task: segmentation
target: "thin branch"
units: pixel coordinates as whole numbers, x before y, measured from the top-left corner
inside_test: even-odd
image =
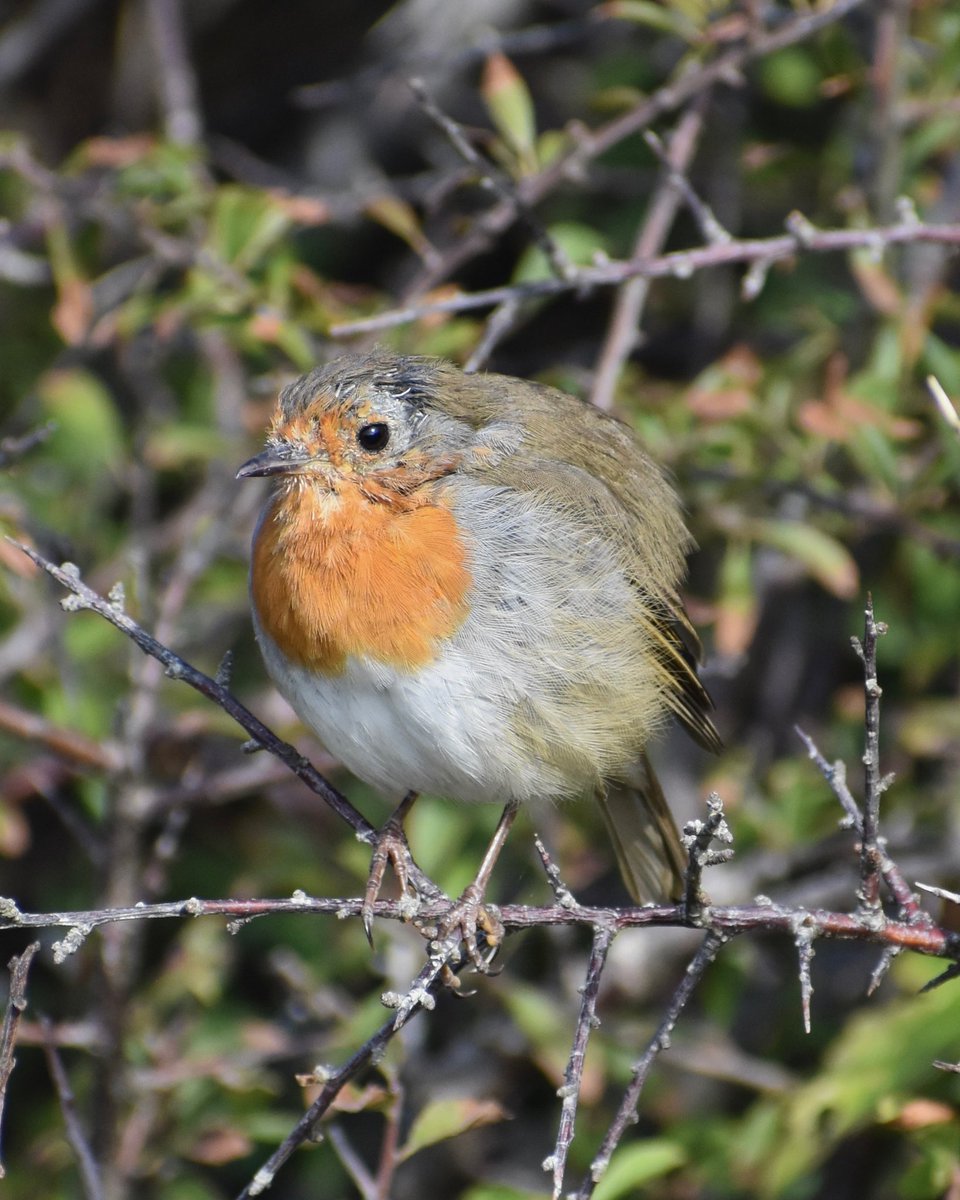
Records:
[[[580,1095],[583,1069],[590,1033],[597,1024],[596,1007],[602,974],[610,947],[616,934],[616,928],[610,924],[603,924],[594,928],[593,942],[584,982],[581,988],[581,1003],[570,1056],[565,1072],[563,1085],[558,1092],[562,1102],[560,1119],[554,1152],[543,1164],[545,1170],[552,1173],[553,1187],[553,1200],[559,1200],[562,1192],[569,1148],[573,1140],[576,1114]]]
[[[662,86],[632,109],[595,130],[579,134],[574,146],[536,175],[525,178],[519,186],[521,198],[532,207],[566,181],[580,177],[588,163],[620,142],[687,104],[695,97],[721,83],[738,83],[745,67],[771,53],[803,41],[835,23],[863,4],[867,0],[837,0],[834,4],[818,11],[806,11],[768,32],[752,37],[750,41],[684,73]],[[411,289],[411,294],[419,294],[434,287],[465,263],[479,254],[514,221],[517,212],[511,203],[503,202],[482,216],[471,235],[460,239],[445,255],[442,269],[422,272]]]
[[[412,77],[408,82],[410,87],[426,115],[441,129],[461,158],[476,171],[479,185],[493,193],[503,202],[512,205],[545,256],[555,276],[561,279],[570,278],[574,271],[573,265],[564,251],[542,225],[523,198],[514,182],[499,171],[476,151],[460,125],[440,109],[430,94],[423,80]]]
[[[860,809],[847,784],[845,764],[841,761],[829,763],[809,736],[799,727],[794,728],[807,748],[809,756],[819,769],[844,810],[845,816],[841,823],[862,837],[863,824]],[[889,856],[881,842],[877,844],[881,855],[880,870],[886,884],[897,904],[903,918],[915,924],[923,925],[931,923],[931,918],[920,905],[919,900],[897,865]]]
[[[813,990],[811,968],[813,958],[815,954],[814,945],[816,934],[814,925],[805,914],[796,924],[794,943],[798,956],[798,974],[800,986],[801,1002],[804,1030],[808,1035],[811,1031],[811,1002]]]
[[[733,240],[732,235],[720,222],[711,208],[700,197],[693,188],[686,174],[690,156],[686,162],[677,161],[653,130],[645,130],[644,140],[666,169],[666,181],[681,198],[693,217],[705,242],[709,244],[724,243]],[[697,97],[697,106],[692,110],[702,116],[702,109],[706,107],[707,95]]]
[[[877,676],[876,651],[878,638],[886,632],[886,625],[875,620],[872,598],[868,597],[865,613],[865,632],[863,642],[854,641],[854,645],[863,662],[865,698],[864,799],[862,819],[861,853],[860,862],[861,886],[858,894],[863,915],[882,920],[879,894],[883,857],[879,844],[880,798],[888,783],[881,777],[879,761],[879,719],[881,691]]]
[[[561,279],[555,277],[502,286],[438,299],[428,299],[366,318],[333,324],[328,333],[335,338],[344,338],[410,323],[435,313],[456,313],[491,307],[510,301],[547,297],[599,287],[618,286],[631,278],[689,278],[697,271],[713,267],[761,262],[771,263],[795,256],[798,252],[831,253],[870,248],[879,253],[889,246],[917,243],[929,243],[960,247],[960,224],[923,225],[911,220],[876,228],[819,230],[801,220],[791,222],[791,232],[776,237],[715,243],[669,253],[643,262],[615,260],[604,264],[576,268],[569,278]]]
[[[58,725],[36,714],[23,709],[0,698],[0,729],[26,741],[37,741],[56,754],[71,761],[80,766],[109,771],[118,769],[121,764],[121,758],[115,747],[108,743],[99,742],[73,730]]]
[[[644,262],[661,253],[680,206],[682,194],[678,184],[693,158],[703,126],[703,106],[699,102],[684,114],[670,138],[668,147],[664,149],[658,138],[655,142],[666,170],[639,229],[631,254],[631,260]],[[642,316],[650,286],[649,278],[638,276],[625,283],[618,289],[610,322],[598,362],[590,398],[594,405],[606,411],[613,407],[615,388],[624,364],[639,341]]]
[[[558,868],[539,834],[534,833],[534,845],[547,877],[557,903],[566,908],[573,909],[578,907],[578,903],[572,892],[563,881]]]
[[[271,1186],[277,1173],[297,1148],[309,1140],[318,1140],[319,1123],[345,1085],[365,1068],[377,1061],[390,1041],[412,1016],[425,1009],[431,1011],[435,1004],[434,991],[447,964],[443,955],[434,955],[425,965],[407,993],[401,995],[386,993],[382,998],[385,1005],[396,1008],[396,1015],[386,1022],[338,1069],[329,1073],[319,1095],[283,1142],[239,1194],[237,1200],[245,1200],[261,1194]]]
[[[189,57],[181,0],[148,0],[147,11],[157,63],[157,90],[161,101],[166,135],[173,144],[196,147],[202,139],[203,125],[200,109],[198,82]]]
[[[40,942],[32,942],[20,955],[12,957],[8,964],[11,976],[8,997],[0,1039],[0,1131],[2,1127],[7,1088],[16,1062],[14,1055],[18,1029],[23,1013],[27,1006],[26,988],[30,968],[34,957],[40,948]],[[5,1169],[0,1159],[0,1180],[5,1176]]]
[[[329,915],[340,919],[361,914],[362,897],[340,898],[312,897],[299,891],[286,898],[206,900],[196,897],[161,903],[36,913],[21,911],[12,899],[0,897],[0,929],[68,929],[67,937],[53,946],[55,961],[75,952],[97,927],[118,922],[209,916],[228,917],[234,930],[251,919],[272,915]],[[960,934],[935,924],[928,916],[926,922],[888,920],[881,928],[853,913],[791,907],[761,897],[751,905],[709,905],[698,926],[726,937],[755,932],[795,934],[798,920],[807,921],[817,936],[860,941],[868,944],[897,946],[933,957],[960,961]],[[497,905],[497,914],[507,932],[546,926],[596,926],[613,921],[617,929],[691,927],[685,905],[652,905],[620,909],[579,905],[554,904],[550,905]],[[378,900],[374,908],[378,919],[407,922],[410,913],[402,901]],[[448,899],[425,901],[418,910],[418,921],[438,920],[450,912]]]
[[[715,793],[706,799],[709,813],[706,821],[694,820],[684,826],[682,841],[688,853],[688,862],[685,874],[683,905],[691,923],[699,926],[704,921],[704,907],[707,901],[702,889],[702,873],[704,868],[727,862],[733,857],[734,851],[729,845],[733,840],[733,836],[726,822],[721,798]],[[716,850],[710,848],[714,841],[728,843],[727,848]]]
[[[341,1163],[363,1200],[380,1200],[376,1181],[351,1143],[345,1132],[338,1123],[331,1122],[327,1128],[326,1135]]]
[[[105,1194],[100,1170],[76,1109],[75,1097],[54,1038],[52,1023],[44,1017],[41,1024],[43,1036],[43,1046],[50,1074],[54,1084],[64,1121],[67,1139],[77,1158],[84,1195],[89,1200],[103,1200]]]
[[[943,387],[935,376],[929,375],[926,380],[927,387],[940,414],[949,427],[960,439],[960,414]]]
[[[0,469],[6,468],[27,454],[39,445],[49,439],[56,427],[56,423],[51,421],[37,427],[22,436],[16,437],[11,436],[0,439]]]
[[[230,693],[157,640],[126,614],[118,601],[104,598],[83,582],[76,567],[69,563],[57,567],[33,549],[13,539],[7,539],[72,595],[60,603],[66,612],[91,611],[104,618],[131,639],[146,654],[160,662],[169,678],[183,681],[227,712],[255,741],[282,761],[366,841],[372,840],[373,828],[348,800],[329,784],[295,748],[281,741]]]
[[[591,1165],[590,1172],[576,1195],[576,1200],[588,1200],[608,1166],[612,1155],[628,1126],[635,1118],[640,1096],[651,1068],[658,1055],[669,1046],[673,1031],[679,1017],[709,965],[713,962],[726,939],[711,931],[706,936],[695,956],[688,965],[683,979],[674,994],[665,1014],[642,1056],[634,1067],[632,1080],[625,1093],[617,1113]]]
[[[488,317],[480,340],[463,367],[465,374],[475,373],[484,365],[497,345],[511,330],[516,324],[523,307],[519,301],[508,300],[497,306]]]

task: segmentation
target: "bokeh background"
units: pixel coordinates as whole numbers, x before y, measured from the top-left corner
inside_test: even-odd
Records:
[[[930,403],[926,375],[960,397],[958,260],[942,240],[827,254],[803,249],[749,279],[742,264],[676,272],[645,290],[636,345],[616,353],[609,334],[624,297],[615,287],[569,288],[551,299],[522,299],[490,330],[491,308],[422,315],[367,333],[352,323],[395,308],[551,276],[542,231],[577,265],[631,257],[665,191],[662,162],[638,131],[540,189],[529,217],[491,218],[578,142],[666,87],[817,12],[806,4],[677,0],[404,0],[398,4],[320,0],[10,0],[0,8],[0,523],[104,592],[120,580],[130,613],[209,673],[231,652],[233,690],[279,732],[295,741],[379,824],[384,804],[337,770],[268,687],[250,631],[245,586],[248,537],[263,493],[232,475],[257,446],[278,387],[313,364],[376,342],[543,380],[615,407],[675,478],[698,542],[687,595],[727,751],[716,761],[669,735],[654,754],[678,816],[694,817],[717,789],[736,837],[736,860],[706,876],[718,903],[767,894],[792,905],[851,908],[857,880],[852,834],[794,732],[799,722],[858,787],[863,734],[862,672],[852,648],[868,591],[889,631],[880,645],[886,837],[907,878],[957,889],[960,759],[960,439]],[[294,1077],[345,1057],[382,1021],[381,991],[405,987],[421,965],[422,942],[411,930],[379,925],[371,952],[356,921],[288,916],[230,930],[218,919],[106,927],[58,966],[44,934],[3,1119],[6,1196],[214,1199],[235,1195],[295,1122],[309,1093]],[[198,896],[357,895],[368,866],[365,848],[277,762],[241,755],[242,732],[93,615],[62,613],[56,588],[0,542],[0,891],[42,912]],[[794,946],[771,935],[725,947],[644,1091],[640,1117],[597,1197],[960,1197],[959,1079],[930,1065],[960,1059],[960,989],[916,995],[939,965],[903,955],[874,998],[863,997],[877,951],[820,941],[813,964],[813,1032],[802,1033]],[[703,244],[705,206],[734,240],[778,236],[795,210],[817,229],[954,224],[960,212],[960,7],[952,0],[865,0],[662,111],[652,127],[668,146],[684,131],[688,188],[648,254]],[[299,1152],[274,1184],[274,1196],[502,1199],[543,1194],[589,939],[569,929],[509,938],[499,975],[417,1019],[348,1098],[321,1145]],[[636,1059],[697,942],[683,931],[639,931],[619,937],[605,976],[571,1161],[572,1179],[584,1174]],[[450,892],[470,880],[497,813],[426,800],[407,826],[417,859]],[[537,814],[569,885],[587,901],[624,902],[601,832],[584,811]],[[543,903],[549,896],[524,817],[495,875],[492,899]],[[57,1047],[101,1184],[84,1177],[43,1052]],[[482,163],[467,161],[413,94],[416,76]],[[3,933],[7,958],[29,939]]]

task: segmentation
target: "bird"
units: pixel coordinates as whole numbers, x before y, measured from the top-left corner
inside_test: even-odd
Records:
[[[255,632],[269,676],[306,726],[357,777],[393,800],[423,792],[457,801],[539,805],[577,800],[599,804],[626,889],[637,904],[681,897],[686,859],[673,818],[646,751],[671,715],[708,751],[721,749],[710,698],[699,676],[700,643],[679,594],[692,541],[674,488],[626,424],[576,397],[543,384],[494,373],[467,374],[449,361],[376,349],[318,366],[281,390],[262,451],[238,468],[238,478],[269,477],[273,484],[256,526],[251,553],[250,594]]]

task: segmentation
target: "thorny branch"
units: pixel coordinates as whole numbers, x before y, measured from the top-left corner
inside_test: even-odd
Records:
[[[578,131],[573,146],[539,172],[520,181],[519,197],[528,208],[537,204],[564,182],[581,177],[587,164],[631,135],[639,132],[669,113],[677,111],[696,97],[719,84],[738,84],[745,67],[769,54],[806,40],[838,21],[863,4],[866,0],[837,0],[834,4],[817,11],[805,12],[769,31],[756,33],[743,44],[681,74],[658,89],[625,113],[591,131]],[[448,278],[463,264],[483,252],[492,241],[509,227],[517,217],[517,207],[511,199],[496,205],[479,219],[474,229],[447,252],[441,267],[424,270],[410,289],[409,295],[418,295]]]
[[[886,626],[875,621],[872,598],[868,598],[865,615],[865,633],[863,642],[853,638],[853,645],[864,666],[865,709],[864,790],[860,865],[861,883],[859,897],[864,916],[874,916],[882,920],[879,897],[882,862],[882,853],[879,842],[880,798],[890,781],[881,778],[879,764],[879,717],[881,690],[877,677],[876,651],[878,638],[886,632]]]
[[[596,1008],[602,974],[615,934],[615,928],[609,924],[594,925],[593,943],[584,982],[581,988],[581,1005],[570,1056],[564,1075],[564,1082],[558,1093],[562,1101],[560,1119],[554,1153],[543,1162],[544,1170],[552,1174],[553,1200],[559,1200],[562,1192],[568,1152],[573,1140],[576,1114],[581,1090],[582,1075],[590,1033],[598,1023]]]
[[[13,539],[7,539],[72,594],[60,603],[67,612],[87,610],[102,616],[127,636],[146,654],[158,660],[164,666],[167,677],[183,681],[219,706],[247,732],[256,745],[277,757],[342,819],[350,826],[361,840],[370,844],[375,840],[375,830],[361,813],[315,769],[311,763],[292,746],[278,738],[215,679],[198,670],[152,636],[125,612],[118,594],[112,598],[105,598],[83,583],[74,564],[54,565],[33,549]],[[439,892],[429,879],[411,862],[411,877],[418,889],[423,888],[426,895],[436,898]]]
[[[770,264],[791,258],[800,253],[832,253],[863,249],[881,253],[889,246],[922,243],[960,247],[960,224],[926,225],[912,215],[894,224],[866,229],[817,229],[798,213],[787,219],[788,233],[770,238],[716,241],[686,250],[670,252],[647,260],[612,261],[576,269],[564,278],[553,277],[439,298],[427,299],[366,318],[333,324],[328,331],[333,338],[345,338],[410,323],[435,314],[464,312],[529,299],[555,296],[567,292],[583,293],[597,287],[618,286],[633,278],[690,278],[697,270],[730,265]]]
[[[678,1019],[708,967],[713,962],[726,939],[712,930],[705,936],[697,953],[688,965],[683,978],[676,990],[656,1031],[633,1069],[631,1082],[625,1091],[620,1107],[591,1164],[590,1172],[575,1195],[577,1200],[588,1200],[607,1168],[611,1158],[629,1124],[635,1120],[640,1096],[651,1068],[658,1055],[668,1047]]]

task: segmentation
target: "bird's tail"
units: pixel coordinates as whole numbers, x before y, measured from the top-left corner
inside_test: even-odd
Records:
[[[639,904],[680,898],[683,892],[686,860],[675,823],[661,787],[646,754],[642,754],[625,780],[608,780],[598,794],[600,809],[609,833],[623,880],[632,898]]]

